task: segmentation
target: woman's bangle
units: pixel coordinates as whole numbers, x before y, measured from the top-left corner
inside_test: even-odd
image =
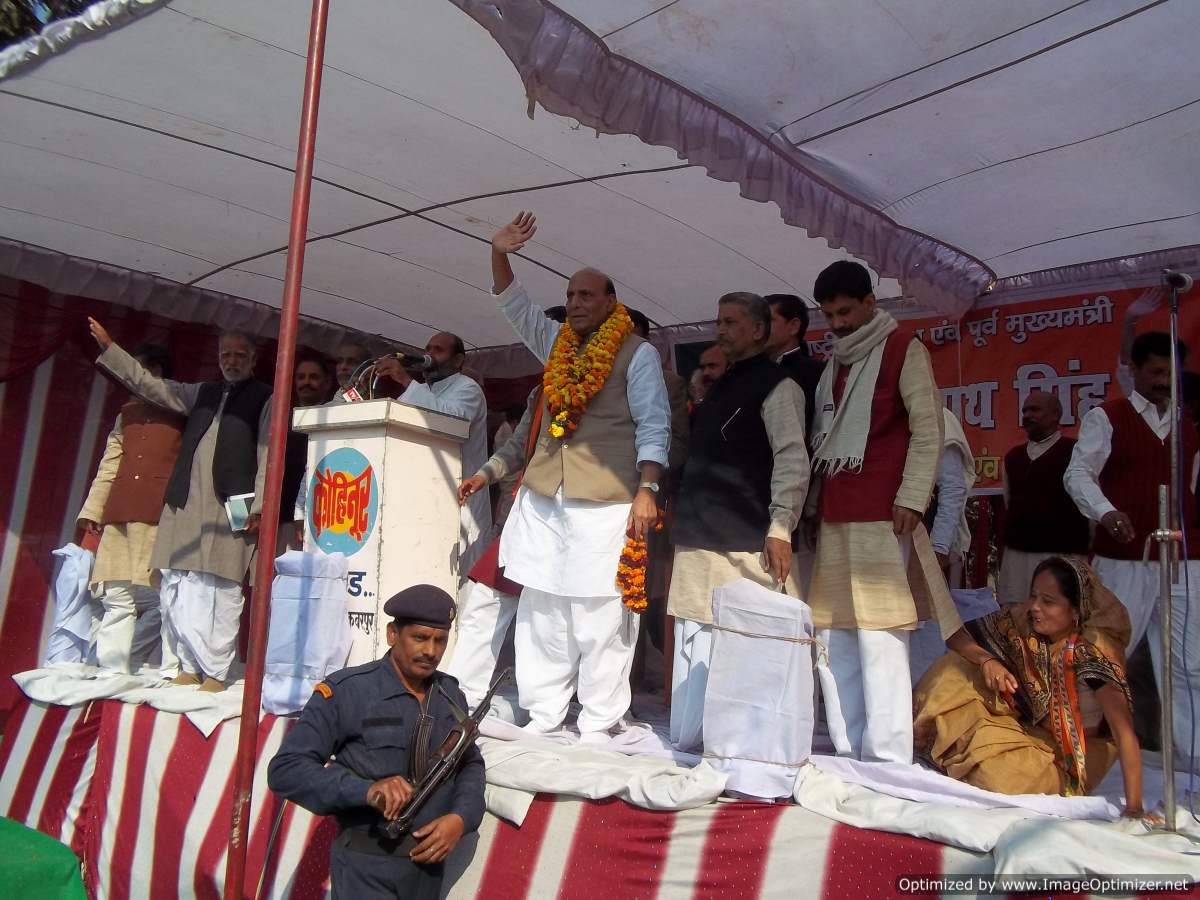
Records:
[[[981,669],[988,661],[998,661],[998,657],[994,655],[988,655],[987,657],[979,662],[978,665]]]

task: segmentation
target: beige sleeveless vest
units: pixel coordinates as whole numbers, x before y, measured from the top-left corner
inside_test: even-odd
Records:
[[[536,493],[552,498],[562,486],[565,498],[602,502],[631,502],[639,484],[635,443],[636,426],[629,409],[627,398],[627,372],[634,353],[644,340],[631,333],[623,342],[616,356],[612,370],[601,389],[590,401],[575,432],[562,440],[550,436],[546,430],[552,418],[543,398],[542,426],[533,455],[526,469],[523,484]]]

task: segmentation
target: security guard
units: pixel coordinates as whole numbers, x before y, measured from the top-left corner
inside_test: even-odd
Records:
[[[449,701],[464,711],[468,705],[454,678],[438,670],[456,609],[450,596],[431,584],[409,587],[386,602],[383,612],[393,620],[387,625],[388,655],[374,662],[339,671],[317,685],[294,728],[290,730],[268,768],[268,784],[273,791],[318,815],[335,814],[340,828],[331,850],[331,879],[334,898],[438,898],[443,875],[443,862],[464,834],[477,830],[483,816],[485,771],[479,748],[472,746],[455,775],[443,783],[417,815],[411,842],[390,841],[383,832],[384,821],[398,818],[429,760],[456,723]]]

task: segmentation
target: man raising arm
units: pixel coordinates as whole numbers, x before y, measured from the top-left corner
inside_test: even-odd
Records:
[[[507,255],[520,250],[536,231],[534,215],[523,212],[493,236],[491,262],[497,303],[516,333],[545,366],[542,425],[522,485],[502,536],[500,558],[508,577],[523,585],[516,626],[517,681],[521,704],[531,715],[531,731],[546,732],[560,727],[574,691],[583,707],[578,723],[584,742],[603,743],[630,704],[629,678],[638,621],[623,604],[615,577],[627,530],[643,537],[657,520],[656,497],[670,442],[670,417],[659,357],[633,330],[633,323],[617,298],[612,279],[595,269],[581,269],[569,279],[566,296],[567,323],[561,327],[547,318],[514,277]]]

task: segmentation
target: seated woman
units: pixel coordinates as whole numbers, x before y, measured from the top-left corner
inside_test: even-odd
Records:
[[[1081,795],[1096,787],[1115,759],[1120,758],[1126,797],[1125,815],[1143,816],[1140,750],[1133,729],[1128,688],[1124,673],[1124,648],[1131,634],[1128,612],[1085,563],[1064,557],[1050,557],[1036,568],[1029,599],[967,624],[946,643],[953,649],[931,667],[914,688],[916,754],[948,775],[987,790],[1009,794],[1035,793]]]

